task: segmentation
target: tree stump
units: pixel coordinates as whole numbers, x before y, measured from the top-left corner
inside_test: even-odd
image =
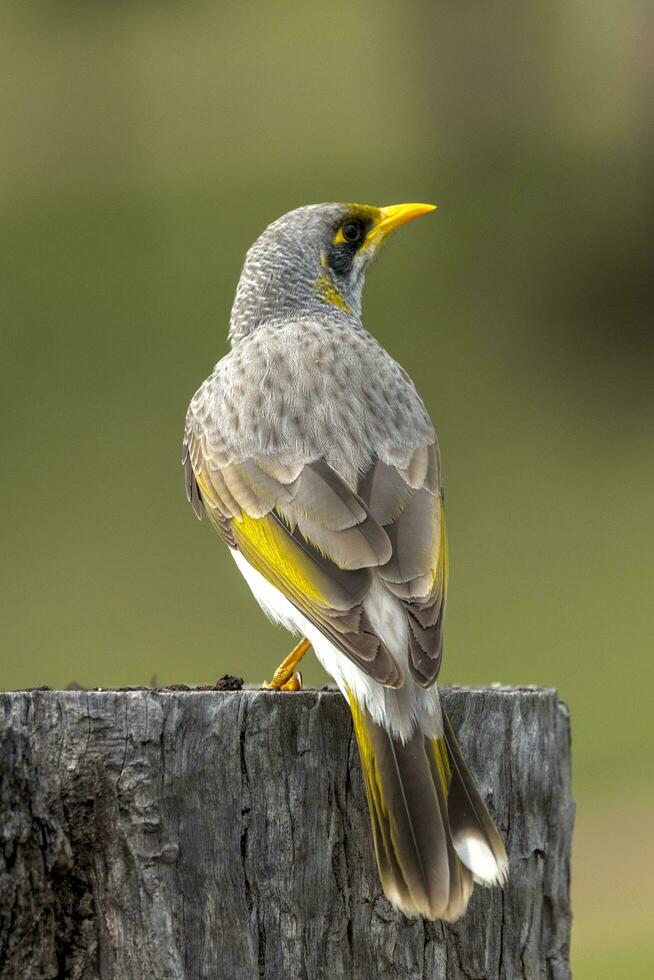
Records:
[[[511,875],[506,890],[476,888],[465,918],[450,926],[403,917],[383,897],[376,873],[366,801],[349,711],[341,695],[331,690],[278,693],[263,691],[33,691],[0,694],[0,977],[4,980],[67,978],[74,980],[401,980],[519,980],[569,978],[569,862],[574,806],[571,800],[568,711],[551,689],[444,688],[443,700],[466,757],[507,845]]]

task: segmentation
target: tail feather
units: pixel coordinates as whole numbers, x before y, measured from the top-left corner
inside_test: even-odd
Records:
[[[448,815],[454,846],[460,859],[473,873],[475,880],[483,884],[491,885],[495,884],[504,885],[508,877],[508,859],[504,845],[463,757],[447,715],[443,711],[444,736],[452,768],[452,775],[448,798]]]
[[[465,912],[473,887],[473,877],[486,883],[504,882],[506,873],[506,856],[502,843],[464,762],[448,721],[444,718],[444,738],[432,739],[417,731],[406,743],[392,737],[348,692],[362,764],[376,856],[382,885],[389,900],[407,915],[454,921]],[[488,875],[487,860],[489,853],[496,862],[496,875]],[[480,852],[485,860],[478,860]]]
[[[408,914],[436,918],[447,905],[449,898],[449,865],[447,851],[446,832],[433,779],[428,765],[422,735],[416,735],[404,744],[393,739],[384,728],[371,722],[368,729],[380,785],[382,806],[382,825],[387,848],[393,856],[404,881],[409,898],[402,909]],[[397,879],[395,875],[392,880],[397,890]]]
[[[449,822],[448,807],[448,794],[452,771],[444,739],[434,739],[424,738],[425,748],[437,792],[441,818],[446,830],[446,841],[449,871],[449,900],[446,908],[439,917],[446,921],[454,921],[464,914],[473,889],[473,874],[460,860],[453,843]]]

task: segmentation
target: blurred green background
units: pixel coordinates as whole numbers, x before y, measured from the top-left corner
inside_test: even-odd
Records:
[[[651,268],[654,157],[652,7],[646,0],[477,3],[300,2],[13,2],[0,6],[0,200],[1,228],[2,593],[0,686],[98,686],[213,681],[226,671],[260,682],[289,648],[288,637],[265,622],[214,533],[197,523],[183,496],[180,446],[186,404],[226,348],[228,314],[244,251],[270,220],[300,204],[330,199],[367,202],[436,201],[440,211],[397,235],[369,275],[364,322],[413,375],[439,430],[445,466],[452,562],[445,681],[554,684],[571,707],[578,816],[574,845],[573,971],[579,979],[654,976],[650,889],[654,866],[651,809],[654,443],[654,279]],[[307,657],[305,683],[325,679]]]

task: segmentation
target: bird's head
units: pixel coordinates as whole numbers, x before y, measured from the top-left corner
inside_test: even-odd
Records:
[[[337,312],[358,320],[361,310],[361,297],[367,267],[389,234],[403,224],[434,209],[434,205],[413,203],[378,207],[366,205],[328,203],[302,207],[283,215],[270,225],[248,251],[237,290],[231,317],[230,338],[234,343],[263,323],[293,315],[314,315]]]

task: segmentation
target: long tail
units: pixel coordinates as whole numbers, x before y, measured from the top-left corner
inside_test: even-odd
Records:
[[[366,793],[369,805],[375,851],[382,885],[387,898],[406,915],[454,921],[465,912],[475,881],[488,885],[506,883],[508,864],[505,848],[464,760],[448,719],[443,711],[443,737],[436,739],[427,738],[419,731],[404,743],[394,738],[370,717],[366,710],[350,695],[350,705],[363,768]]]

